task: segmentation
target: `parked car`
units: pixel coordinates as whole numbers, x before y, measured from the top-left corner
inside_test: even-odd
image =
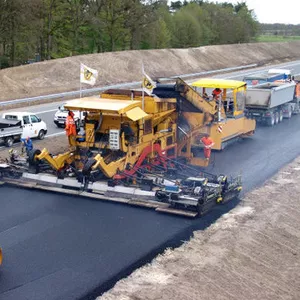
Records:
[[[37,138],[42,140],[45,136],[47,133],[47,126],[45,122],[41,120],[38,116],[33,113],[27,112],[11,112],[3,114],[2,118],[6,121],[16,121],[16,125],[20,127],[21,125],[22,131],[21,138],[25,138],[29,136],[31,138]],[[20,121],[20,123],[18,122],[17,121]]]
[[[62,128],[66,127],[65,126],[66,119],[68,115],[68,111],[69,110],[65,109],[64,105],[58,107],[58,111],[55,113],[54,118],[54,123],[55,123],[57,127]],[[73,111],[74,115],[74,119],[76,123],[77,122],[84,119],[84,115],[82,113],[81,116],[79,111]]]

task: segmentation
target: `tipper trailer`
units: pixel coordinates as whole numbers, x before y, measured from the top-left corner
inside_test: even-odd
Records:
[[[260,86],[248,88],[246,96],[246,107],[247,115],[251,117],[256,119],[256,120],[269,126],[273,126],[278,123],[282,122],[283,118],[291,118],[292,114],[296,114],[300,112],[299,100],[300,100],[296,93],[298,83],[293,82],[273,82],[260,85]]]

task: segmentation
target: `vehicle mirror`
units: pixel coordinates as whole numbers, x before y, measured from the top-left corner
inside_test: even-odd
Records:
[[[61,108],[61,106],[58,106],[59,111]]]

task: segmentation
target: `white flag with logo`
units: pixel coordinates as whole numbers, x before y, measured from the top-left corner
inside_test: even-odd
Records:
[[[143,67],[143,76],[142,87],[145,92],[149,95],[152,95],[153,89],[156,88],[156,84],[145,72]]]
[[[82,83],[91,84],[89,85],[94,85],[98,76],[98,71],[94,69],[90,68],[85,65],[81,63],[80,74],[80,82]]]

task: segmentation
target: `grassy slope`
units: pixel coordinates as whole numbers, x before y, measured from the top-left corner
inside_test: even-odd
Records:
[[[269,35],[261,35],[257,38],[257,42],[286,42],[291,41],[300,40],[300,36],[291,36]]]

